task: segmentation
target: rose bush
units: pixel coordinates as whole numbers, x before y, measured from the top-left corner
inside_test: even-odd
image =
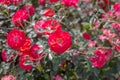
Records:
[[[120,78],[120,2],[117,0],[0,0],[0,80],[119,80]]]

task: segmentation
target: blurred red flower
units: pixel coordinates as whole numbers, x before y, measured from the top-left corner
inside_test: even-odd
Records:
[[[50,3],[58,2],[58,0],[49,0]]]
[[[1,57],[4,62],[11,62],[13,60],[14,56],[13,54],[9,54],[5,51],[7,50],[2,50]]]
[[[31,45],[31,41],[30,38],[26,38],[24,43],[20,48],[21,53],[22,52],[27,51],[29,50]]]
[[[0,4],[4,4],[9,5],[11,2],[11,0],[0,0]]]
[[[17,29],[14,29],[10,31],[7,36],[7,43],[10,47],[14,49],[18,49],[22,46],[23,46],[24,43],[26,38],[25,35],[26,34],[22,31]]]
[[[72,6],[77,7],[77,5],[79,1],[80,0],[62,0],[61,4],[63,4],[67,6],[67,7],[71,7]]]
[[[90,40],[91,39],[91,35],[87,32],[83,33],[82,37],[87,40]]]
[[[31,62],[30,57],[27,53],[23,53],[20,57],[19,64],[20,68],[22,68],[24,70],[28,71],[32,70],[33,66],[32,65],[32,60]]]
[[[56,31],[50,34],[49,39],[48,37],[48,42],[49,46],[52,51],[56,52],[56,54],[60,54],[64,52],[70,47],[71,47],[72,43],[72,39],[70,34],[68,32],[60,30],[59,30],[57,31]]]
[[[37,21],[34,26],[34,30],[37,34],[44,35],[48,35],[53,32],[57,30],[60,30],[62,26],[61,25],[58,21],[54,20],[39,20],[41,21]]]
[[[95,52],[94,51],[95,57],[91,56],[93,57],[90,57],[90,59],[94,67],[98,68],[102,68],[106,62],[106,58],[105,54],[100,51],[101,50],[97,50]]]
[[[20,9],[16,11],[12,17],[12,22],[13,22],[15,26],[23,26],[24,25],[24,21],[28,19],[28,15],[29,16],[27,11],[25,10]]]
[[[12,0],[10,1],[14,4],[17,4],[23,1],[21,0]]]
[[[16,78],[12,75],[6,75],[2,77],[1,80],[16,80]]]
[[[42,14],[45,16],[51,17],[54,16],[55,12],[54,9],[48,8],[46,8],[44,13]]]
[[[45,0],[39,0],[39,4],[44,5],[45,4]]]
[[[24,5],[22,9],[28,12],[26,13],[30,16],[31,16],[35,13],[35,9],[33,5],[31,4],[25,6]]]

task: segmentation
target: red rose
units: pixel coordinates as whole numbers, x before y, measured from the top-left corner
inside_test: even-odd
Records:
[[[49,0],[50,3],[58,2],[58,0]]]
[[[23,1],[21,0],[12,0],[10,1],[14,4],[17,4]]]
[[[39,0],[39,4],[44,5],[45,4],[45,0]]]
[[[30,65],[28,61],[28,64],[26,60],[20,60],[19,64],[20,68],[22,68],[24,70],[29,71],[33,69],[31,68],[33,68],[31,64]]]
[[[91,39],[91,35],[89,33],[85,32],[84,34],[83,32],[83,37],[84,39],[89,40]]]
[[[4,4],[9,5],[11,2],[11,0],[0,0],[0,4]]]
[[[34,31],[38,34],[43,35],[41,34],[48,35],[53,32],[57,30],[61,29],[62,26],[61,25],[58,21],[54,20],[40,20],[42,21],[37,21],[34,26]]]
[[[103,67],[106,62],[106,58],[105,54],[100,51],[101,50],[96,50],[94,53],[96,57],[91,57],[90,59],[94,67],[100,68]]]
[[[108,61],[113,57],[113,53],[112,49],[104,49],[102,50],[106,57],[107,62]]]
[[[120,51],[120,46],[119,45],[115,45],[114,48],[118,51]]]
[[[19,65],[21,69],[22,68],[24,70],[28,71],[32,70],[33,66],[32,68],[32,61],[30,59],[30,55],[29,57],[28,53],[23,53],[20,57]]]
[[[117,17],[119,17],[120,15],[120,3],[118,2],[116,2],[113,6],[114,15]]]
[[[22,53],[20,56],[19,66],[23,69],[28,71],[31,70],[32,70],[32,66],[33,62],[38,61],[39,61],[43,60],[44,56],[45,55],[41,52],[38,52],[41,50],[41,46],[40,48],[37,44],[36,44],[32,45],[32,47],[30,49],[23,52]]]
[[[80,0],[62,0],[62,2],[60,2],[68,7],[72,7],[71,6],[77,7],[77,5],[79,1]]]
[[[14,56],[13,54],[9,54],[5,51],[7,50],[2,50],[1,57],[4,62],[11,62],[13,60]]]
[[[60,54],[64,52],[70,47],[71,47],[72,43],[72,39],[70,34],[67,32],[61,30],[57,30],[59,31],[56,31],[50,34],[49,39],[48,37],[48,42],[50,49],[58,54]]]
[[[23,31],[15,29],[14,29],[10,31],[7,36],[7,43],[10,47],[14,49],[18,49],[24,44],[26,37],[25,38],[25,33]]]
[[[30,16],[32,16],[35,12],[34,6],[31,4],[25,6],[24,5],[22,9],[28,12],[26,13]]]
[[[24,43],[23,46],[20,47],[20,50],[21,52],[28,51],[31,45],[31,41],[30,38],[26,38]]]
[[[42,14],[45,16],[51,17],[54,16],[55,12],[54,9],[48,8],[46,8],[44,13]]]
[[[20,26],[24,25],[24,21],[28,19],[28,15],[27,11],[20,9],[19,11],[18,9],[12,17],[12,22],[13,22],[15,26]]]
[[[32,45],[32,47],[30,49],[30,54],[29,52],[30,58],[33,62],[34,61],[43,60],[44,56],[45,55],[41,52],[39,52],[41,49],[41,47],[36,44]]]
[[[118,3],[116,2],[113,6],[114,10],[116,11],[120,11],[120,3]]]

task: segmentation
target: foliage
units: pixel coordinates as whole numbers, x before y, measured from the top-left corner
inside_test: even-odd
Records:
[[[0,1],[0,80],[6,80],[5,78],[11,77],[13,75],[11,80],[119,80],[120,78],[120,2],[117,0],[9,0],[7,2],[3,1],[4,2]],[[9,80],[11,79],[6,79]]]

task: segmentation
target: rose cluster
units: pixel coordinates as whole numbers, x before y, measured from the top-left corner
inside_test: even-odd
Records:
[[[20,9],[19,9],[13,14],[12,19],[12,23],[14,24],[15,28],[10,31],[7,36],[7,43],[9,47],[17,51],[18,52],[11,55],[8,54],[6,50],[3,50],[2,53],[2,60],[6,62],[11,62],[17,54],[17,57],[19,57],[19,66],[23,69],[29,71],[27,70],[32,70],[32,67],[36,64],[34,63],[39,62],[44,59],[45,54],[42,52],[42,46],[41,48],[38,44],[32,43],[30,38],[26,37],[26,32],[22,30],[16,28],[20,27],[24,27],[25,24],[35,12],[35,9],[32,4],[29,4],[24,6]],[[47,38],[48,40],[48,44],[50,48],[50,50],[56,53],[56,54],[60,54],[64,53],[67,49],[71,47],[72,43],[72,39],[70,33],[66,32],[67,31],[62,30],[62,25],[56,20],[49,19],[47,20],[40,20],[36,21],[34,27],[33,25],[34,31],[37,35],[48,36]],[[54,10],[50,8],[46,8],[45,13],[44,11],[43,16],[50,17],[54,16],[55,12]],[[50,0],[51,3],[57,1]]]
[[[92,3],[92,0],[81,0],[81,2],[78,0],[38,0],[37,5],[35,5],[31,1],[25,4],[23,0],[0,0],[0,7],[1,5],[5,6],[9,6],[13,5],[17,7],[15,12],[11,13],[11,15],[9,11],[10,16],[8,17],[12,21],[7,21],[11,24],[10,28],[11,27],[6,33],[5,45],[8,45],[6,46],[2,46],[3,48],[1,50],[0,57],[3,62],[3,64],[7,64],[12,63],[16,65],[17,64],[20,69],[22,69],[26,72],[30,72],[34,73],[34,71],[38,69],[40,71],[41,75],[43,74],[52,80],[62,80],[63,77],[67,80],[66,75],[64,76],[64,74],[66,74],[70,73],[69,71],[73,72],[75,74],[71,74],[78,77],[77,74],[78,67],[79,63],[78,62],[83,60],[83,62],[80,62],[80,68],[82,68],[89,72],[91,69],[92,75],[94,71],[95,70],[101,70],[100,74],[101,72],[102,74],[102,68],[107,65],[114,56],[115,54],[120,52],[120,3],[118,2],[114,4],[111,6],[111,10],[108,10],[109,4],[110,6],[112,0],[96,0],[94,4],[97,4],[97,9],[100,8],[101,13],[95,11],[95,9],[87,10],[83,10],[83,13],[87,14],[88,16],[93,17],[88,21],[91,21],[87,24],[85,24],[87,19],[83,19],[85,14],[82,14],[82,8],[87,6],[87,5],[79,7],[78,3],[87,4]],[[49,77],[46,73],[48,72],[48,73],[53,70],[54,72],[54,69],[47,69],[46,66],[44,71],[43,68],[43,64],[47,65],[47,63],[50,63],[50,67],[57,63],[58,60],[59,62],[57,65],[57,69],[56,67],[54,68],[59,70],[49,75],[53,77]],[[14,76],[6,73],[4,73],[8,75],[4,75],[1,79],[2,80],[16,80],[17,78],[15,74],[14,75]],[[36,36],[32,37],[28,35],[32,33]],[[77,34],[77,28],[81,29]],[[71,21],[74,15],[75,20]],[[71,29],[75,27],[77,26],[78,27],[75,29]],[[74,7],[71,10],[70,9],[69,11],[70,7]],[[46,43],[42,45],[42,41]],[[56,58],[60,58],[60,62],[59,59],[55,60]],[[66,22],[67,26],[63,24]],[[59,11],[56,10],[60,7]],[[88,66],[89,67],[89,71],[87,68]],[[93,3],[91,7],[89,8],[93,7]],[[64,13],[65,9],[67,11]],[[44,9],[45,10],[40,10],[40,9]],[[81,14],[84,16],[80,16]],[[68,18],[68,20],[66,19],[64,18]],[[87,67],[86,66],[86,62],[87,63]],[[92,68],[91,66],[90,64],[92,64]],[[74,78],[70,78],[72,79],[74,80]],[[76,80],[80,80],[78,79],[76,78]],[[115,79],[119,80],[119,78]],[[50,5],[55,5],[53,6]],[[67,72],[68,69],[68,73]]]
[[[70,1],[66,0],[61,0],[61,4],[66,5],[68,7],[72,6],[77,7],[77,5],[79,1],[80,0],[68,0]],[[48,1],[44,0],[39,0],[39,2],[42,6],[43,5]],[[58,0],[47,0],[51,3],[54,3],[60,1]]]
[[[0,4],[5,4],[7,5],[12,4],[20,4],[18,3],[22,2],[22,0],[0,0]]]
[[[112,58],[114,54],[113,55],[113,51],[119,52],[120,50],[120,40],[119,36],[120,26],[119,21],[120,17],[119,13],[120,15],[120,3],[115,3],[113,6],[112,10],[108,11],[104,13],[102,13],[101,19],[105,21],[106,24],[105,23],[102,27],[101,25],[102,23],[100,19],[99,21],[99,19],[92,23],[94,24],[92,25],[96,26],[90,29],[92,31],[97,31],[98,29],[103,33],[100,33],[95,36],[97,38],[93,40],[91,39],[94,34],[90,33],[87,32],[83,33],[83,38],[87,40],[88,40],[88,47],[95,47],[95,52],[92,54],[95,56],[90,56],[90,59],[94,67],[101,68]],[[107,43],[108,41],[107,45],[108,44],[111,46],[107,46],[107,47],[103,45],[98,45],[99,41],[100,40],[103,44],[106,44],[106,41]],[[107,5],[110,2],[106,2]],[[107,26],[105,25],[107,24]],[[104,1],[105,3],[105,0]]]

